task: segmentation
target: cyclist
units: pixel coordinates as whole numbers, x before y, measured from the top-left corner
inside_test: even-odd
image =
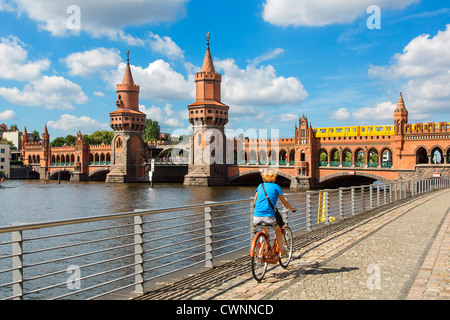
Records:
[[[293,212],[296,213],[296,208],[292,207],[286,199],[283,194],[281,187],[275,183],[276,178],[278,174],[276,169],[271,168],[262,170],[261,174],[263,182],[259,185],[255,191],[256,192],[254,200],[254,215],[253,222],[256,226],[262,223],[273,226],[275,232],[277,243],[279,244],[281,256],[285,254],[282,244],[282,238],[281,227],[277,221],[275,211],[277,201],[280,199],[284,206]],[[268,235],[268,231],[266,228],[261,229]]]

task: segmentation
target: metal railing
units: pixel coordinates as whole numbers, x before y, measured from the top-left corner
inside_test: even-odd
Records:
[[[191,267],[213,267],[221,257],[247,248],[256,230],[252,223],[253,199],[243,199],[234,201],[216,202],[172,208],[140,211],[31,224],[19,224],[0,228],[0,299],[95,299],[120,291],[128,290],[128,294],[143,294],[145,283]],[[386,204],[437,189],[450,187],[450,176],[423,180],[401,182],[286,194],[289,201],[298,211],[285,216],[293,232],[306,232],[336,220],[361,213]]]

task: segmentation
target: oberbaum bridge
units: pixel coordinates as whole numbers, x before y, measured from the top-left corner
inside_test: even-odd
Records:
[[[196,90],[196,101],[188,106],[189,118],[192,129],[191,140],[148,147],[141,136],[145,126],[146,115],[139,110],[139,85],[134,83],[128,55],[126,67],[122,83],[117,85],[116,110],[110,113],[110,123],[114,136],[111,144],[89,145],[78,131],[74,146],[50,147],[50,138],[46,125],[43,132],[41,142],[30,142],[25,128],[22,138],[22,154],[28,178],[51,179],[63,178],[73,181],[104,180],[111,183],[148,182],[152,175],[152,181],[182,182],[186,185],[235,185],[256,184],[259,180],[261,167],[274,166],[280,171],[277,182],[286,187],[310,189],[325,187],[359,185],[377,180],[385,182],[410,180],[450,175],[450,122],[408,124],[408,113],[401,92],[393,116],[393,123],[385,125],[313,128],[305,115],[300,117],[292,138],[251,139],[243,137],[226,137],[226,129],[230,108],[221,101],[221,74],[215,71],[208,41],[202,68],[195,76]]]

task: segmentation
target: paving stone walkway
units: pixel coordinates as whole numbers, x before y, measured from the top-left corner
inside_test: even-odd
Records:
[[[283,269],[278,265],[271,267],[262,282],[256,282],[251,275],[249,256],[243,257],[207,271],[168,285],[139,297],[136,299],[172,299],[197,300],[220,299],[259,300],[263,299],[278,300],[323,299],[327,300],[378,299],[388,300],[425,299],[450,299],[450,189],[432,192],[396,205],[386,207],[343,220],[320,229],[303,235],[295,239],[293,260],[287,269]]]

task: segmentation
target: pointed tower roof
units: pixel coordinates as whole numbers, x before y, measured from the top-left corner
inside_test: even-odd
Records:
[[[129,50],[127,50],[127,63],[123,79],[122,84],[134,84],[134,82],[130,66],[129,61]]]
[[[209,40],[210,38],[209,31],[206,36],[207,42],[207,47],[203,63],[202,67],[201,72],[204,72],[215,73],[215,71],[211,55],[209,47]]]
[[[44,132],[42,133],[47,134],[48,134],[47,126],[45,123]]]
[[[397,107],[398,110],[402,109],[406,109],[405,106],[404,102],[401,91],[400,94],[397,105]]]
[[[27,133],[26,125],[24,128],[23,135],[26,135]]]

